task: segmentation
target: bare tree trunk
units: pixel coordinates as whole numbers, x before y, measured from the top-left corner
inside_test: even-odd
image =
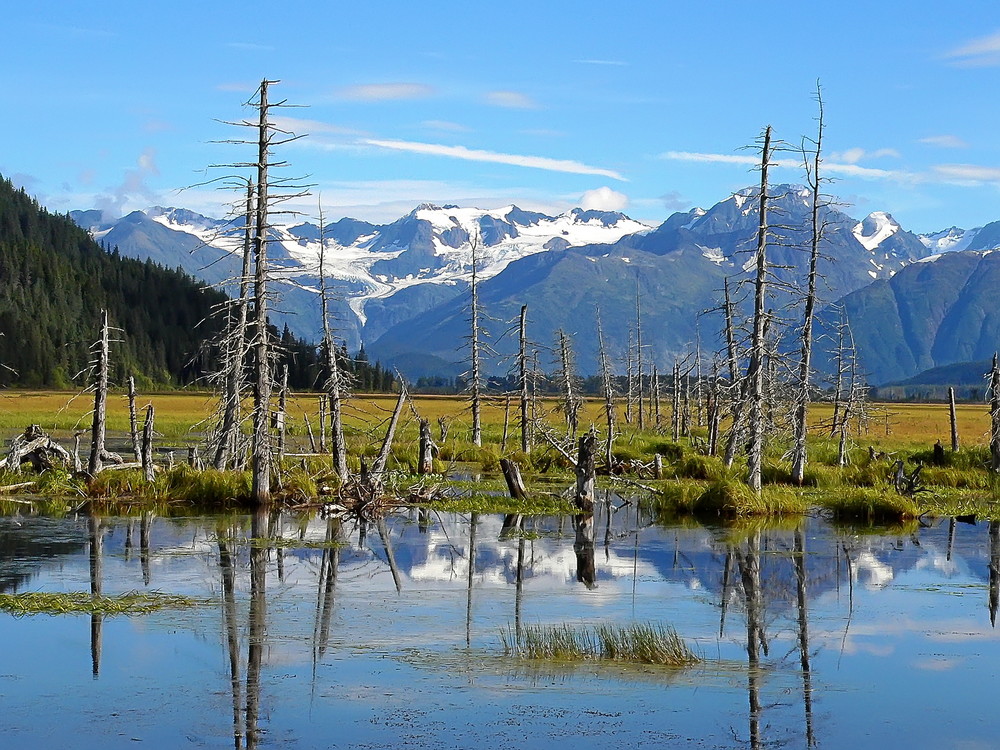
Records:
[[[632,333],[630,329],[626,352],[626,389],[625,410],[624,417],[627,424],[631,424],[633,420],[633,404],[635,391],[632,348],[633,344]]]
[[[654,365],[653,370],[651,387],[652,391],[651,396],[652,400],[654,424],[658,430],[661,425],[660,384],[658,370]]]
[[[520,313],[518,366],[519,370],[520,392],[520,417],[521,449],[522,453],[526,454],[530,453],[531,443],[529,412],[529,384],[528,379],[526,325],[527,305],[522,305]]]
[[[761,151],[761,171],[760,192],[758,208],[759,218],[757,237],[753,322],[750,356],[747,372],[748,418],[747,483],[753,491],[760,493],[764,442],[763,416],[765,395],[764,388],[766,341],[765,332],[768,314],[766,308],[768,274],[767,245],[769,227],[767,218],[768,198],[768,171],[771,155],[771,127],[767,126],[764,133]]]
[[[478,259],[477,253],[479,238],[477,234],[471,241],[472,258],[471,281],[471,399],[472,423],[472,443],[477,446],[482,446],[481,401],[480,336],[478,285],[477,269]]]
[[[396,427],[408,394],[405,386],[401,384],[401,390],[387,429],[380,451],[373,465],[371,470],[373,474],[378,474],[384,471],[390,453]]]
[[[253,393],[253,432],[251,466],[252,474],[251,503],[257,506],[267,505],[271,497],[271,436],[269,430],[269,415],[272,390],[272,381],[267,310],[268,306],[267,287],[269,276],[267,252],[268,212],[268,175],[271,126],[268,119],[269,108],[267,95],[269,80],[263,79],[260,86],[258,138],[256,227],[254,235],[255,269],[254,297],[255,315],[255,373]]]
[[[334,468],[342,482],[347,479],[349,472],[347,461],[347,449],[343,427],[342,404],[343,379],[329,317],[329,299],[325,269],[325,235],[323,211],[320,206],[319,216],[320,230],[320,256],[319,261],[321,314],[323,326],[323,341],[326,358],[327,378],[326,386],[329,405],[332,462]],[[321,433],[321,446],[325,441],[325,433]]]
[[[638,416],[638,427],[640,431],[645,429],[645,422],[643,408],[644,399],[643,396],[643,371],[640,298],[639,287],[639,281],[637,276],[636,281],[636,353],[636,377]]]
[[[152,482],[155,475],[155,470],[152,453],[153,449],[153,434],[155,413],[154,408],[151,404],[147,406],[142,434],[141,459],[144,477],[147,482]]]
[[[213,464],[216,469],[225,470],[235,460],[245,380],[245,366],[249,304],[251,256],[253,245],[255,185],[252,180],[248,180],[243,245],[243,258],[235,325],[226,335],[224,346],[225,350],[223,400],[223,413]]]
[[[419,452],[417,473],[423,475],[432,474],[434,469],[433,464],[433,451],[434,445],[431,433],[429,420],[421,418],[419,421]]]
[[[955,393],[954,387],[949,387],[949,406],[951,434],[951,450],[958,453],[959,447],[959,436],[958,432]]]
[[[576,482],[575,503],[578,508],[586,513],[592,512],[594,505],[596,474],[596,436],[592,431],[579,438],[579,449],[576,470]]]
[[[990,419],[991,425],[990,438],[991,468],[993,472],[1000,473],[1000,369],[996,352],[993,359],[989,385],[990,401]]]
[[[794,445],[792,455],[792,481],[800,486],[803,482],[806,463],[806,445],[808,409],[810,401],[810,380],[814,314],[818,273],[819,250],[822,234],[819,212],[821,200],[820,190],[821,180],[820,175],[821,153],[824,123],[823,118],[823,102],[820,90],[817,86],[818,128],[811,168],[808,159],[804,160],[811,194],[811,209],[810,224],[811,228],[810,257],[801,344],[797,400],[793,424]]]
[[[504,420],[503,425],[503,429],[501,443],[501,453],[505,452],[509,434],[509,429],[510,407],[511,397],[509,393],[505,397]]]
[[[675,443],[680,439],[681,425],[680,426],[681,410],[680,365],[676,361],[674,364],[672,378],[673,382],[672,387],[672,439]]]
[[[284,461],[287,423],[288,367],[286,363],[282,369],[282,381],[279,396],[278,425],[278,462]]]
[[[613,465],[613,444],[615,437],[615,411],[614,390],[611,370],[605,347],[599,310],[597,316],[597,328],[599,352],[599,361],[601,372],[607,432],[606,451],[606,463],[609,468]]]
[[[744,382],[740,377],[735,335],[734,305],[729,289],[728,278],[724,278],[724,310],[726,325],[727,357],[729,376],[729,382],[731,422],[724,453],[724,464],[728,469],[734,463],[738,445],[744,429],[744,400],[743,396]]]
[[[319,413],[318,417],[319,445],[319,449],[320,453],[326,453],[327,449],[327,435],[326,431],[327,419],[327,414],[328,396],[324,394],[319,396]]]
[[[95,393],[91,449],[88,467],[88,471],[91,476],[96,476],[103,467],[103,457],[105,452],[106,410],[108,383],[109,355],[109,329],[107,311],[102,309],[102,320],[100,337],[97,348],[97,367],[94,385]]]
[[[581,402],[574,389],[574,379],[575,381],[573,358],[569,338],[561,328],[557,333],[560,353],[560,377],[563,393],[563,410],[569,436],[575,437],[579,426],[579,414],[581,406]]]
[[[130,435],[134,459],[137,463],[141,460],[141,448],[139,440],[137,415],[136,406],[136,393],[134,379],[133,375],[129,375],[127,380]]]

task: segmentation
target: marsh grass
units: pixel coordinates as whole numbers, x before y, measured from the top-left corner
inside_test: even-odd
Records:
[[[146,614],[167,608],[176,609],[194,607],[199,601],[185,596],[152,592],[132,591],[118,596],[96,596],[83,592],[56,593],[52,592],[28,592],[16,594],[0,594],[0,610],[19,617],[28,615],[95,614],[106,616],[125,615],[129,616]]]
[[[698,515],[732,518],[757,515],[803,514],[809,507],[801,492],[794,488],[777,485],[766,485],[758,495],[747,484],[735,479],[724,479],[709,484],[694,503],[693,512]]]
[[[821,506],[830,511],[835,519],[840,520],[846,519],[875,522],[900,521],[917,518],[924,512],[918,502],[911,498],[901,495],[891,488],[869,487],[844,487],[836,492],[826,493]]]
[[[499,632],[505,655],[534,660],[568,661],[605,660],[679,667],[691,665],[701,661],[672,628],[657,624],[635,624],[626,625],[602,624],[588,629],[566,625],[545,626],[541,625],[521,627],[520,631],[509,625]]]

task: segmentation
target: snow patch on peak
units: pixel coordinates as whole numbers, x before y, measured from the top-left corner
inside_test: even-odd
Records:
[[[952,251],[961,251],[967,249],[983,227],[978,227],[967,230],[952,226],[947,229],[932,233],[919,235],[917,239],[933,254]]]
[[[900,225],[893,219],[891,215],[885,212],[878,211],[870,214],[861,222],[853,227],[852,232],[859,243],[869,251],[874,252],[883,242],[901,229]]]

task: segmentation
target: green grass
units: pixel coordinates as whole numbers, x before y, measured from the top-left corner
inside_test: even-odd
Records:
[[[28,592],[16,594],[0,594],[0,610],[16,616],[45,614],[49,615],[70,614],[99,614],[105,616],[146,614],[166,608],[188,608],[196,605],[198,601],[189,597],[153,592],[132,591],[118,596],[96,596],[83,592],[56,593],[48,592]]]
[[[892,488],[869,487],[846,487],[833,492],[825,493],[821,503],[822,507],[830,511],[836,520],[857,520],[871,522],[890,522],[918,518],[923,512],[918,501],[899,494]]]
[[[544,626],[527,626],[518,630],[511,626],[501,630],[500,637],[505,655],[534,660],[568,661],[603,660],[682,667],[701,661],[672,628],[651,624],[639,624],[623,625],[601,624],[588,629],[566,625]]]

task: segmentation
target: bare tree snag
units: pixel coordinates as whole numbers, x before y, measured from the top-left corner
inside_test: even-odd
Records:
[[[529,454],[531,447],[531,422],[529,416],[529,387],[527,357],[526,321],[527,311],[527,305],[522,305],[520,312],[518,365],[519,371],[520,399],[520,419],[521,451],[525,454]]]
[[[615,437],[616,416],[613,377],[604,342],[599,309],[596,314],[597,320],[598,348],[604,399],[604,409],[606,421],[607,435],[605,457],[606,465],[610,468],[613,463],[613,445]]]
[[[381,474],[384,470],[391,452],[391,448],[397,424],[408,394],[405,386],[401,385],[401,389],[393,412],[390,418],[380,451],[371,469],[372,474]]]
[[[139,462],[141,457],[138,430],[136,404],[136,393],[134,379],[133,375],[129,375],[127,380],[130,435],[134,459]]]
[[[993,358],[989,384],[990,406],[990,420],[991,426],[990,435],[991,470],[996,473],[1000,473],[1000,366],[998,366],[998,357],[995,353]]]
[[[641,313],[639,283],[639,279],[637,275],[636,280],[635,311],[636,351],[636,392],[638,412],[637,413],[637,420],[639,431],[645,430],[645,423],[643,407],[644,402],[643,387],[643,368],[641,322]]]
[[[102,459],[105,452],[106,417],[106,406],[108,386],[109,350],[109,329],[107,311],[103,309],[101,313],[102,319],[100,337],[97,347],[97,359],[94,386],[95,394],[91,441],[91,449],[88,467],[88,471],[91,476],[96,476],[101,470],[103,466]]]
[[[576,488],[574,500],[577,507],[585,513],[593,512],[595,496],[596,470],[596,451],[597,441],[595,433],[592,431],[580,437],[579,441],[578,458],[576,464]]]
[[[154,408],[151,404],[147,406],[144,424],[142,434],[141,459],[144,476],[147,482],[152,482],[154,478],[154,467],[152,455],[153,446],[154,412]]]
[[[763,135],[760,168],[761,175],[758,208],[758,222],[754,292],[753,325],[749,362],[746,375],[748,406],[747,483],[754,492],[760,493],[764,443],[764,389],[766,342],[768,268],[767,251],[769,229],[767,213],[768,205],[768,171],[773,148],[771,144],[771,127],[767,126]]]
[[[433,461],[434,451],[434,443],[431,434],[430,423],[428,419],[421,418],[419,421],[419,445],[417,473],[421,475],[426,475],[434,473]]]
[[[470,395],[472,418],[472,441],[475,446],[482,446],[481,403],[481,393],[482,389],[480,359],[480,334],[478,284],[478,250],[479,236],[477,232],[471,239],[472,262],[470,291],[471,295],[471,327],[470,342],[471,372]]]
[[[500,460],[500,466],[507,485],[510,496],[515,500],[524,501],[528,498],[527,492],[517,463],[509,459],[504,458]]]
[[[810,383],[814,314],[817,290],[819,251],[822,235],[822,227],[819,214],[821,205],[820,178],[821,154],[824,125],[823,101],[821,91],[817,84],[816,98],[818,106],[817,135],[812,153],[804,151],[804,164],[810,192],[810,256],[801,343],[796,401],[793,423],[792,482],[802,485],[806,463],[806,445],[808,410],[810,399]]]
[[[951,448],[952,452],[958,452],[959,448],[959,436],[957,422],[955,391],[954,387],[949,387],[949,407],[951,434]]]
[[[575,380],[573,356],[569,338],[561,328],[557,333],[560,358],[560,370],[558,375],[562,389],[562,409],[567,428],[568,435],[575,438],[579,425],[579,415],[582,404],[580,398],[575,391]]]
[[[236,303],[235,315],[230,311],[227,317],[228,328],[223,345],[224,359],[222,420],[218,432],[212,465],[218,470],[226,470],[236,459],[243,395],[246,384],[245,362],[247,349],[247,333],[249,306],[251,259],[253,244],[255,186],[252,180],[247,180],[247,192],[244,216],[242,267],[239,286],[239,297]]]
[[[288,365],[284,364],[282,370],[282,380],[279,395],[278,420],[278,462],[283,461],[285,453],[285,447],[287,424]]]
[[[325,230],[322,206],[319,211],[320,237],[320,247],[319,268],[321,313],[323,329],[323,346],[326,359],[326,381],[327,397],[321,404],[321,415],[325,415],[327,400],[329,405],[330,427],[332,460],[334,469],[343,482],[348,476],[347,451],[343,426],[342,403],[344,384],[331,324],[329,310],[329,294],[326,281],[325,260]],[[325,442],[325,433],[321,427],[321,450]]]
[[[253,428],[251,462],[251,503],[258,507],[267,505],[271,498],[271,436],[269,430],[269,416],[273,384],[270,359],[271,349],[268,325],[268,290],[269,272],[267,252],[268,248],[269,167],[272,126],[269,120],[268,87],[271,82],[264,78],[260,84],[257,108],[259,113],[258,136],[256,224],[253,241],[255,260],[254,295],[255,348],[253,402]]]

